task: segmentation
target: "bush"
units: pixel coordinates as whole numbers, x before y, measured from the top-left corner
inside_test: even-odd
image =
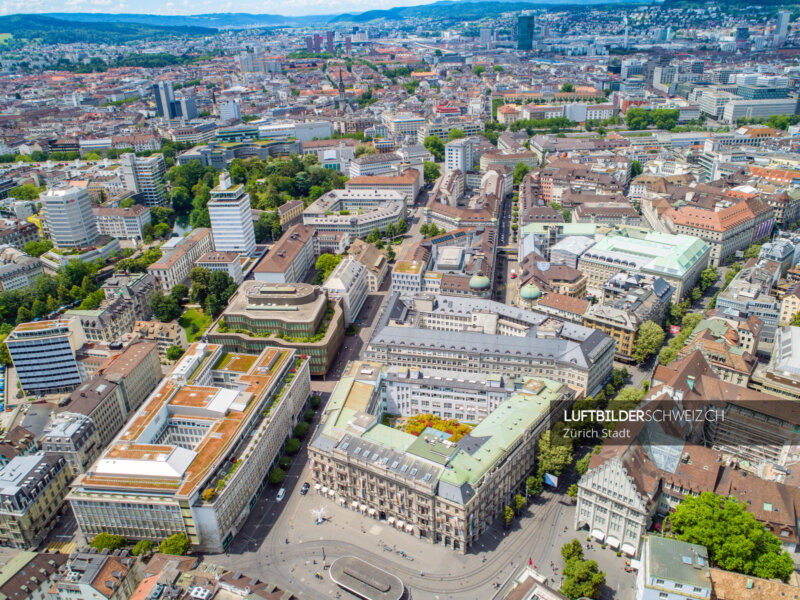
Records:
[[[210,502],[216,495],[216,490],[213,488],[208,488],[202,492],[201,497],[203,501]]]
[[[320,406],[321,402],[321,397],[317,395],[315,395],[311,397],[310,402],[311,407],[315,410]]]
[[[299,423],[294,429],[294,433],[296,437],[301,438],[305,437],[308,432],[310,427],[309,423],[303,421]]]
[[[167,349],[166,354],[166,358],[171,361],[175,361],[179,359],[183,355],[184,351],[181,347],[176,345],[172,345]]]
[[[291,463],[291,458],[287,456],[284,456],[279,459],[279,466],[282,470],[286,470],[290,467]]]
[[[190,548],[190,543],[187,537],[183,534],[175,534],[162,541],[158,548],[158,552],[165,554],[176,555],[186,555]]]
[[[121,549],[127,545],[127,541],[123,536],[111,534],[104,532],[96,535],[89,546],[100,551],[107,549],[110,551]]]
[[[302,417],[304,421],[311,421],[313,418],[315,413],[313,409],[308,409],[303,413],[303,417]]]
[[[285,449],[288,454],[292,455],[299,451],[301,444],[300,440],[296,438],[290,438],[286,443]]]
[[[135,544],[132,550],[132,554],[135,556],[139,556],[141,555],[150,553],[154,547],[154,543],[148,540],[141,540]]]

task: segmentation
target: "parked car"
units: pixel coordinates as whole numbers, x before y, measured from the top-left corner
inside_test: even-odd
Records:
[[[310,485],[308,482],[304,482],[304,484],[302,486],[300,491],[301,495],[306,495],[310,487]]]
[[[285,496],[286,491],[285,488],[281,488],[278,493],[276,499],[279,502],[283,500]]]

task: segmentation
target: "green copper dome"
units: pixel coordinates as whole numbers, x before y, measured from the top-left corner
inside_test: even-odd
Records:
[[[541,297],[542,293],[540,289],[533,283],[529,282],[529,283],[522,287],[520,291],[520,295],[522,299],[529,300],[535,300]]]
[[[474,275],[470,278],[469,285],[471,289],[480,290],[488,289],[491,284],[489,277],[479,273]]]

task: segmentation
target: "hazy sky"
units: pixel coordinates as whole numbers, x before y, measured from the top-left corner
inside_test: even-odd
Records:
[[[222,12],[235,12],[261,14],[301,15],[312,14],[335,14],[345,12],[363,12],[369,10],[430,3],[435,0],[237,0],[50,0],[40,0],[33,2],[26,0],[0,0],[0,14],[55,12],[145,13],[150,14],[180,15]]]

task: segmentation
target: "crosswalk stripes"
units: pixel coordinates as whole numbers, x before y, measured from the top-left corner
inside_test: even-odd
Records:
[[[51,542],[46,546],[45,551],[50,552],[56,552],[69,555],[76,549],[77,545],[75,542]]]

